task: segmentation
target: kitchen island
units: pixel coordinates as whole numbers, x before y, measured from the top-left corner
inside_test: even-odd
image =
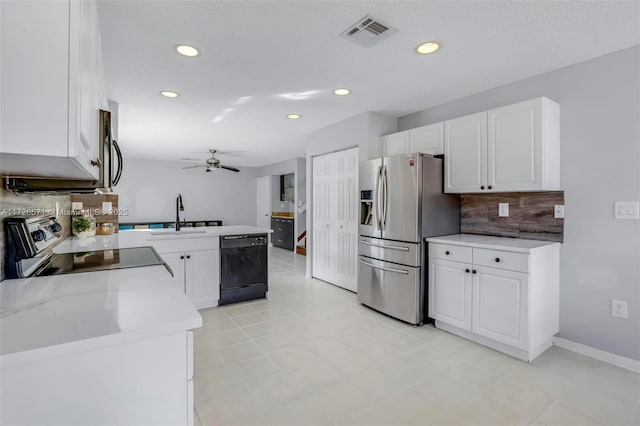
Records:
[[[175,286],[165,265],[3,281],[0,289],[0,424],[63,424],[67,425],[106,424],[146,425],[151,424],[193,424],[193,355],[192,330],[202,326],[202,319],[187,298]]]

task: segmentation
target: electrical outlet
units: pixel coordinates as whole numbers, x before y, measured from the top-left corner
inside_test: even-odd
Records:
[[[640,202],[615,202],[615,207],[614,215],[615,219],[639,220],[640,216]]]
[[[83,208],[83,202],[72,202],[72,210],[82,210]]]
[[[112,209],[112,202],[102,202],[102,210],[103,214],[107,213],[111,213]]]
[[[628,308],[627,301],[618,300],[614,299],[611,299],[611,316],[621,318],[628,319]]]
[[[555,205],[554,208],[554,218],[559,219],[563,219],[564,217],[564,205]]]
[[[498,203],[498,208],[499,206],[498,213],[499,217],[508,217],[509,215],[509,204],[507,203]]]

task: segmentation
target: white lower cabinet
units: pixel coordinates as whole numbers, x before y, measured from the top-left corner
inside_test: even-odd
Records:
[[[193,383],[188,374],[193,362],[192,331],[182,331],[166,335],[113,345],[108,343],[102,348],[80,352],[64,356],[57,356],[2,369],[1,373],[2,381],[0,424],[7,425],[183,425],[193,425]]]
[[[201,309],[218,305],[220,294],[220,254],[218,249],[213,250],[202,250],[171,252],[160,252],[160,255],[172,270],[174,282],[187,296],[197,309]]]
[[[429,269],[428,296],[429,316],[437,321],[435,326],[524,360],[531,361],[551,346],[553,338],[559,327],[559,244],[553,243],[531,249],[528,253],[494,249],[434,243],[429,243]]]
[[[429,282],[433,284],[430,289],[429,306],[429,313],[432,318],[447,322],[468,331],[471,331],[471,304],[472,294],[471,277],[469,273],[471,266],[463,263],[449,261],[436,259],[430,259],[430,275]]]
[[[472,285],[473,289],[472,304],[472,323],[471,332],[525,350],[527,349],[527,319],[528,305],[527,301],[528,289],[528,274],[485,267],[474,266],[474,270]]]

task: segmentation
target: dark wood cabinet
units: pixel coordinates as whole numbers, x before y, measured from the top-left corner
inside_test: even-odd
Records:
[[[293,251],[295,247],[294,240],[295,242],[294,227],[294,219],[280,218],[272,218],[271,220],[272,230],[273,228],[272,241],[274,246],[288,250]]]

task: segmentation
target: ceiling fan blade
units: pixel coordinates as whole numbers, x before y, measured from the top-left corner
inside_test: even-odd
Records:
[[[223,165],[218,166],[223,169],[229,170],[235,172],[239,172],[240,170],[234,167],[225,166]]]
[[[203,161],[203,159],[201,158],[196,159],[194,158],[180,158],[180,161]]]
[[[189,169],[194,168],[209,167],[206,165],[196,165],[192,166],[183,167],[180,169]]]

